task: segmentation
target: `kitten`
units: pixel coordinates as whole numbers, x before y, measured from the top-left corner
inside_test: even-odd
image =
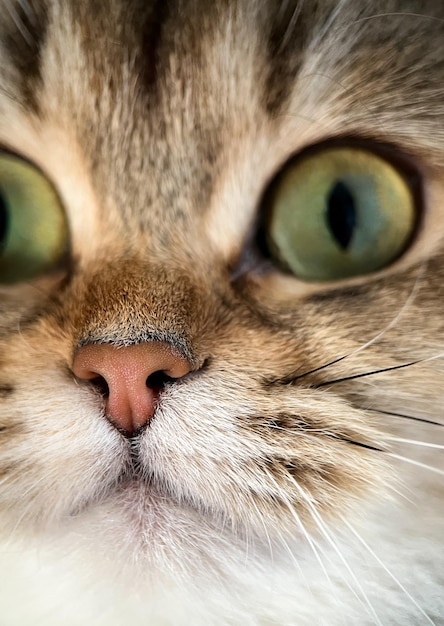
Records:
[[[0,0],[0,626],[121,625],[180,626],[421,625],[444,624],[443,338],[444,4],[431,0],[270,0],[211,2],[204,0]]]

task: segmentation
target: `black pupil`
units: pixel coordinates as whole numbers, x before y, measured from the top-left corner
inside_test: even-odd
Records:
[[[356,213],[355,202],[352,194],[346,184],[341,181],[335,183],[328,197],[327,204],[327,211],[326,216],[329,229],[342,249],[346,250],[350,244],[356,224]]]
[[[6,241],[8,226],[8,212],[5,200],[0,188],[0,252]]]

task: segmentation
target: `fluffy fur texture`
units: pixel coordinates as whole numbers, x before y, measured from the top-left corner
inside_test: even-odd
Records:
[[[0,0],[0,146],[35,163],[57,187],[68,217],[71,236],[70,266],[56,275],[0,289],[0,619],[2,626],[104,625],[164,626],[440,625],[444,621],[443,409],[444,146],[444,6],[434,0],[281,0],[171,1]],[[424,209],[417,237],[403,256],[389,267],[369,276],[323,285],[306,285],[258,256],[253,245],[262,197],[271,179],[291,156],[310,145],[339,136],[360,137],[393,146],[421,172]],[[180,382],[166,386],[149,428],[129,442],[104,417],[103,398],[92,385],[76,381],[70,369],[76,346],[95,341],[127,345],[156,338],[174,343],[187,355],[195,370]]]

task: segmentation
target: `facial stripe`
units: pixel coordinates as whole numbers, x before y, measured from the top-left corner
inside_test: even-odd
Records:
[[[12,385],[8,384],[4,384],[0,383],[0,399],[3,399],[13,394],[14,392],[14,388]]]
[[[37,2],[29,1],[25,3],[3,0],[0,4],[0,12],[2,16],[0,31],[1,39],[6,53],[14,67],[17,74],[16,81],[21,99],[26,108],[35,113],[39,111],[38,90],[42,80],[41,73],[41,53],[46,41],[48,22],[48,14],[44,1]]]

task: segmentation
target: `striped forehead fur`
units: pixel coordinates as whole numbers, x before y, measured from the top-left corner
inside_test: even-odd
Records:
[[[26,283],[0,286],[0,617],[9,626],[83,624],[145,626],[148,614],[153,626],[300,626],[316,624],[439,624],[443,616],[442,434],[444,227],[442,216],[444,145],[444,5],[433,0],[220,0],[109,0],[0,0],[0,148],[32,163],[56,185],[70,228],[70,259],[65,269]],[[415,241],[402,257],[385,270],[339,284],[307,285],[262,259],[257,234],[267,188],[281,168],[309,146],[353,137],[401,156],[423,179],[416,189],[421,209]],[[120,350],[153,340],[170,344],[189,364],[189,373],[174,383],[164,379],[153,419],[143,430],[124,436],[107,419],[104,390],[73,375],[73,360],[81,347],[109,343]]]

